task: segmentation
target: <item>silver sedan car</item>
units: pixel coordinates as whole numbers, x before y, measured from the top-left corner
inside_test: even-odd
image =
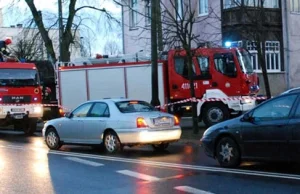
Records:
[[[64,144],[75,144],[98,145],[102,145],[108,153],[113,153],[122,150],[123,146],[129,146],[144,145],[148,144],[152,145],[155,150],[163,150],[167,148],[170,142],[174,142],[179,140],[182,132],[180,127],[178,118],[170,114],[158,111],[147,102],[138,100],[120,99],[102,99],[104,100],[89,101],[80,105],[70,113],[66,113],[65,117],[51,120],[45,123],[42,132],[47,145],[51,149],[58,149]]]

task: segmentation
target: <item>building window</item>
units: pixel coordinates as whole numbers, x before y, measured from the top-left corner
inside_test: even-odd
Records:
[[[146,0],[145,5],[145,25],[151,25],[151,0]]]
[[[280,42],[278,41],[266,41],[265,44],[265,57],[266,67],[268,72],[280,72],[281,70],[281,63],[280,46]],[[252,55],[252,61],[253,69],[258,72],[262,71],[261,70],[261,67],[259,63],[257,50],[256,43],[254,42],[247,42],[247,48]]]
[[[177,19],[178,20],[182,20],[183,18],[183,9],[182,0],[176,0],[175,3],[175,15]]]
[[[279,8],[279,0],[267,0],[269,1],[264,1],[263,6],[265,8]]]
[[[266,8],[279,8],[279,0],[267,0],[263,1],[263,7]],[[261,6],[261,0],[244,0],[245,7],[246,6],[257,7]]]
[[[241,0],[223,0],[223,8],[226,9],[239,6],[241,5]]]
[[[199,0],[199,15],[207,15],[208,13],[208,0]]]
[[[300,0],[290,0],[291,12],[300,12],[300,5],[299,7],[300,3]]]
[[[130,0],[130,27],[132,28],[137,27],[137,12],[138,6],[137,1],[139,0]]]

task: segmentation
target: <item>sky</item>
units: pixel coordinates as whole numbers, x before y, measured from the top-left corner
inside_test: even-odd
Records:
[[[119,32],[121,30],[111,31],[107,32],[107,29],[103,30],[103,24],[105,21],[104,17],[100,15],[98,11],[80,11],[79,13],[81,17],[90,18],[92,17],[96,19],[90,20],[85,20],[85,25],[92,30],[82,30],[82,35],[93,39],[91,47],[92,47],[92,54],[103,53],[103,49],[105,42],[102,40],[115,40],[120,46],[120,50],[122,45],[122,41]],[[31,17],[31,13],[25,1],[26,0],[0,0],[0,8],[2,8],[3,20],[3,25],[7,27],[11,25],[15,25],[19,23],[23,23]],[[121,18],[121,8],[112,2],[112,0],[77,0],[77,7],[81,5],[91,5],[95,6],[99,8],[104,8],[117,17]],[[57,17],[58,8],[57,4],[57,0],[33,0],[38,10],[40,10],[44,13],[48,14],[49,17]],[[11,6],[13,2],[13,7]],[[61,0],[64,2],[65,0]],[[64,7],[63,10],[64,13]]]

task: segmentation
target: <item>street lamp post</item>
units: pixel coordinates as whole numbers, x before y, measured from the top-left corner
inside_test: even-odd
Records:
[[[62,60],[62,48],[61,46],[63,30],[62,17],[62,0],[58,0],[58,15],[59,19],[58,17],[59,27],[59,62],[63,61]]]

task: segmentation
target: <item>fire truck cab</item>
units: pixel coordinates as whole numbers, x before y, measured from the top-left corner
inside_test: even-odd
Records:
[[[32,63],[8,62],[0,62],[0,126],[6,126],[13,125],[15,129],[22,129],[27,135],[31,135],[36,131],[37,125],[37,120],[43,116],[42,97],[42,93],[40,83],[39,75],[35,65]]]
[[[221,121],[228,119],[232,115],[240,114],[242,112],[252,109],[256,104],[256,100],[252,99],[240,100],[244,97],[256,95],[259,91],[259,83],[257,75],[252,69],[251,56],[247,51],[241,48],[199,48],[193,51],[193,74],[195,93],[196,98],[200,99],[197,107],[199,118],[208,126],[210,126]],[[168,76],[170,96],[170,102],[174,102],[183,99],[190,98],[190,86],[188,76],[188,66],[185,51],[171,50],[168,54]],[[171,111],[182,116],[185,111],[190,109],[190,105],[186,104],[179,104],[171,107]],[[214,99],[219,99],[215,101]]]

